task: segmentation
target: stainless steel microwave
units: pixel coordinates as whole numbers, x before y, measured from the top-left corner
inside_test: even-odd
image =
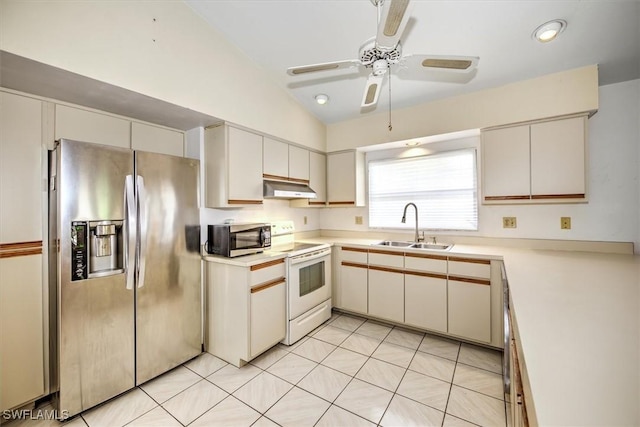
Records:
[[[271,228],[270,224],[262,223],[253,223],[223,224],[208,225],[208,238],[206,247],[208,253],[228,257],[233,257],[258,253],[270,248],[271,244]]]

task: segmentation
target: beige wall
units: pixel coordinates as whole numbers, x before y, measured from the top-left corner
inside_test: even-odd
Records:
[[[290,96],[218,33],[210,27],[182,1],[42,1],[0,0],[0,49],[18,55],[89,77],[188,108],[322,151],[326,148],[326,126],[305,110]]]
[[[598,110],[598,66],[593,65],[464,95],[448,98],[417,106],[393,111],[392,116],[393,130],[388,132],[388,112],[380,113],[333,124],[327,126],[327,152],[408,139],[532,120],[594,110]]]

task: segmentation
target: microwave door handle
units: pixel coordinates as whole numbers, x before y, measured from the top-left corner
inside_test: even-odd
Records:
[[[133,175],[127,175],[125,179],[124,198],[126,214],[125,260],[125,267],[126,275],[125,282],[127,290],[133,290],[134,286],[134,280],[136,251],[137,229],[137,224],[135,198],[134,192],[133,179]]]
[[[140,226],[140,237],[138,259],[138,288],[142,288],[144,286],[146,270],[146,258],[148,234],[148,222],[147,195],[143,177],[137,175],[137,192],[138,210]]]

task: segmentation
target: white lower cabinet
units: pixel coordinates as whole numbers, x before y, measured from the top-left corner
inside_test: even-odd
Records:
[[[446,276],[440,277],[432,277],[428,275],[430,273],[409,272],[405,272],[405,323],[412,326],[447,333],[447,281]]]
[[[206,257],[206,311],[205,350],[222,359],[238,367],[243,365],[284,339],[286,332],[286,286],[284,257],[273,259],[248,266],[230,264],[231,261],[217,257]]]
[[[491,342],[491,288],[490,283],[483,284],[454,280],[450,277],[448,283],[448,332],[454,335],[488,343]]]
[[[405,299],[404,284],[404,273],[400,272],[386,270],[382,268],[374,266],[369,266],[368,273],[368,314],[379,318],[401,323],[404,322],[405,315],[404,310]]]
[[[367,285],[368,279],[368,272],[366,264],[362,266],[346,265],[342,262],[340,274],[341,290],[341,304],[344,309],[358,313],[367,314],[368,310],[368,289]]]
[[[251,289],[250,304],[250,357],[253,358],[260,354],[274,345],[274,341],[278,342],[286,335],[286,283],[284,278],[278,278],[272,282]]]

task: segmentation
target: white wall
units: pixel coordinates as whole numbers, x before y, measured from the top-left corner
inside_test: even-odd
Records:
[[[326,147],[326,127],[296,102],[285,90],[275,85],[261,70],[181,1],[78,1],[56,0],[40,1],[0,0],[0,49],[21,56],[226,120],[290,141],[324,151]]]
[[[639,181],[640,153],[640,79],[606,86],[599,88],[600,107],[598,113],[589,120],[589,147],[588,190],[589,204],[517,205],[502,206],[488,205],[479,205],[479,231],[454,234],[484,237],[502,237],[548,239],[634,242],[636,252],[640,252],[640,185]],[[359,215],[367,217],[367,208],[323,209],[320,225],[322,229],[364,231],[369,231],[366,225],[355,225],[354,216]],[[502,216],[517,216],[518,229],[502,229]],[[560,230],[560,216],[572,216],[572,230]],[[463,143],[469,146],[477,146],[478,140],[472,138]],[[456,141],[448,144],[460,146],[461,142]],[[437,143],[440,149],[448,143]]]

